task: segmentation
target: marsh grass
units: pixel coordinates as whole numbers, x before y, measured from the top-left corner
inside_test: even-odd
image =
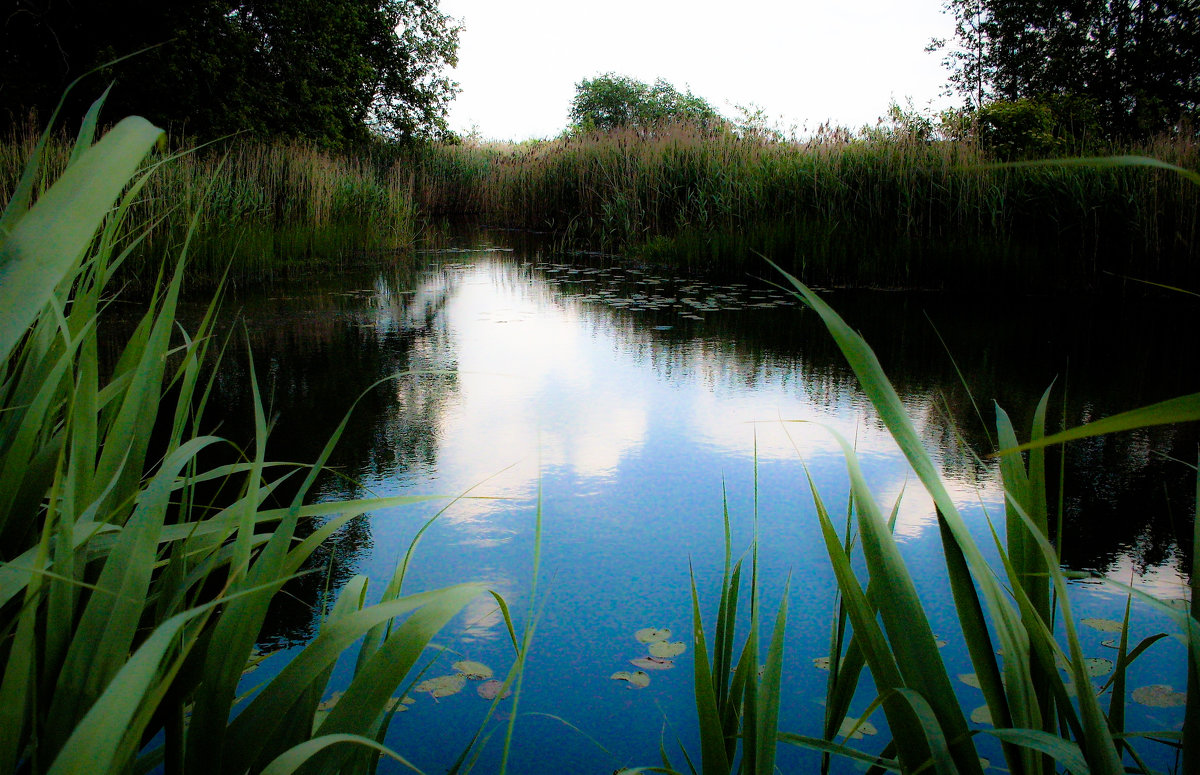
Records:
[[[410,249],[418,231],[416,206],[411,192],[412,174],[408,166],[395,163],[393,155],[336,153],[299,142],[261,143],[235,138],[182,153],[152,155],[147,161],[159,168],[141,189],[141,196],[129,205],[129,224],[137,224],[142,243],[130,258],[125,278],[150,283],[164,254],[173,254],[185,240],[189,242],[189,280],[212,285],[226,274],[234,282],[294,274],[335,266],[367,253],[376,257]],[[15,191],[25,161],[39,139],[30,121],[0,143],[0,193]],[[72,145],[64,135],[52,134],[41,150],[43,161],[33,191],[35,197],[64,170]]]
[[[1051,773],[1061,766],[1073,772],[1122,773],[1127,765],[1140,772],[1149,772],[1137,750],[1146,735],[1180,747],[1184,772],[1195,772],[1200,737],[1168,730],[1132,733],[1124,728],[1125,674],[1130,664],[1164,635],[1155,633],[1131,647],[1123,630],[1107,710],[1091,688],[1060,557],[1051,542],[1044,451],[1048,445],[1157,424],[1200,420],[1200,394],[1190,395],[1047,436],[1045,430],[1049,388],[1038,403],[1027,442],[1020,444],[1008,416],[997,407],[997,435],[1006,509],[1004,538],[992,530],[1002,567],[993,569],[972,537],[967,524],[943,486],[934,464],[869,346],[826,303],[793,276],[785,275],[800,297],[821,317],[857,376],[861,386],[935,504],[958,621],[995,727],[982,733],[1001,740],[1008,770],[1014,773]],[[893,736],[883,755],[896,758],[883,767],[908,772],[929,769],[947,773],[980,771],[974,732],[967,727],[914,584],[881,511],[875,503],[851,445],[840,437],[851,482],[854,520],[840,538],[814,486],[811,493],[842,596],[832,647],[829,710],[835,722],[846,704],[833,701],[854,691],[865,662]],[[1185,729],[1195,730],[1199,702],[1195,672],[1200,663],[1200,625],[1196,621],[1198,577],[1193,571],[1191,612],[1181,612],[1134,589],[1127,590],[1173,619],[1188,639],[1189,677]],[[851,535],[857,535],[870,580],[865,590],[851,566]],[[843,651],[841,617],[848,618],[854,636]],[[782,739],[828,750],[812,740]],[[1061,621],[1066,637],[1055,638],[1055,621]],[[1062,678],[1056,666],[1066,665],[1070,678]],[[832,743],[830,721],[824,732]],[[1080,689],[1073,699],[1070,686]]]
[[[102,373],[98,349],[116,277],[157,225],[138,225],[153,176],[172,164],[171,156],[144,162],[162,141],[162,131],[137,117],[126,118],[93,143],[102,97],[92,107],[66,157],[51,148],[61,174],[42,175],[49,133],[38,138],[0,221],[0,771],[30,773],[146,772],[160,766],[166,773],[374,771],[379,755],[405,760],[382,744],[393,711],[387,708],[435,634],[487,587],[471,583],[401,595],[404,565],[377,604],[367,605],[367,579],[357,575],[346,583],[312,639],[275,677],[251,693],[238,694],[272,598],[304,569],[313,552],[353,518],[425,498],[395,497],[313,504],[305,500],[347,421],[342,422],[312,466],[267,462],[268,423],[250,361],[255,436],[245,449],[202,431],[215,373],[211,363],[216,303],[190,333],[177,326],[175,314],[192,238],[201,227],[203,202],[192,203],[175,262],[159,272],[144,314],[109,373]],[[325,717],[316,712],[337,658],[357,643],[358,659],[342,700]],[[201,454],[224,447],[226,463],[206,466]],[[523,655],[513,635],[517,658],[509,680],[519,673]],[[271,501],[286,485],[291,497],[280,506]],[[163,438],[151,437],[155,425],[167,429]],[[508,607],[496,597],[510,629]]]
[[[807,282],[823,284],[955,287],[997,282],[1023,288],[1100,283],[1104,272],[1190,287],[1200,284],[1195,260],[1200,192],[1169,171],[1084,167],[986,168],[991,159],[972,143],[954,141],[929,142],[903,134],[858,137],[830,133],[808,141],[783,141],[715,132],[685,125],[646,130],[618,130],[513,146],[482,144],[423,149],[415,169],[415,196],[425,214],[478,213],[495,225],[556,232],[571,242],[704,269],[736,268],[757,252],[770,255]],[[1200,145],[1182,134],[1111,153],[1150,155],[1193,170],[1200,166]]]

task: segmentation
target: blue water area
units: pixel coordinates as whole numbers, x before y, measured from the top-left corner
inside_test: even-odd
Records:
[[[394,371],[406,374],[373,390],[356,414],[319,494],[322,499],[403,494],[447,495],[446,499],[373,512],[342,533],[330,554],[336,580],[364,573],[377,600],[423,523],[442,512],[421,538],[404,583],[407,592],[481,581],[507,600],[518,635],[535,628],[518,695],[501,701],[486,727],[476,772],[498,772],[513,709],[510,773],[611,773],[621,767],[661,765],[660,745],[676,768],[686,770],[684,750],[698,763],[699,745],[693,689],[691,581],[694,577],[710,642],[723,572],[726,511],[735,562],[757,537],[763,660],[776,611],[788,589],[781,730],[819,736],[828,674],[814,663],[828,654],[836,587],[807,479],[809,475],[840,530],[845,523],[848,477],[838,435],[852,445],[883,513],[899,510],[895,530],[965,710],[983,705],[981,692],[955,677],[973,672],[957,630],[933,505],[813,315],[769,282],[752,277],[716,280],[671,277],[611,259],[547,259],[486,246],[467,251],[431,252],[420,274],[352,277],[242,300],[257,360],[279,416],[276,440],[293,460],[319,444],[362,388]],[[982,412],[991,417],[990,399],[1003,394],[1019,424],[1055,373],[1037,367],[1073,357],[1068,422],[1155,399],[1196,377],[1190,370],[1149,377],[1143,367],[1113,368],[1122,356],[1077,336],[1080,328],[1022,317],[998,318],[979,303],[954,307],[885,295],[841,298],[850,322],[881,341],[880,356],[986,557],[1000,567],[988,520],[1003,535],[1004,508],[996,463],[975,456],[990,448],[957,373],[980,384]],[[1097,576],[1071,585],[1074,619],[1121,620],[1127,596],[1110,578],[1166,600],[1186,595],[1186,551],[1163,526],[1165,512],[1186,513],[1186,473],[1147,450],[1178,453],[1195,439],[1170,429],[1080,446],[1080,461],[1068,456],[1064,539],[1068,566]],[[386,742],[424,772],[444,772],[478,731],[489,706],[475,680],[445,698],[415,691],[413,683],[451,673],[457,660],[482,661],[502,679],[514,662],[514,647],[494,598],[481,595],[439,635],[417,674],[397,688],[416,700],[393,719]],[[640,689],[610,677],[648,653],[636,630],[667,627],[688,649]],[[270,677],[319,626],[320,591],[306,607],[273,623],[272,643],[291,643],[246,678],[247,686]],[[1131,666],[1128,687],[1186,684],[1185,647],[1166,637]],[[1129,708],[1128,728],[1178,730],[1183,708],[1134,705]],[[1167,616],[1135,602],[1132,639],[1175,628]],[[1115,660],[1114,634],[1080,624],[1086,656]],[[813,772],[818,755],[782,745],[782,772]],[[850,744],[877,753],[888,738],[883,712],[868,717],[876,732]],[[1111,505],[1149,480],[1155,495],[1138,511]],[[850,715],[865,713],[875,696],[865,674]],[[1140,749],[1158,767],[1174,761],[1167,747],[1147,742]],[[354,661],[347,657],[335,669],[327,695],[349,682]],[[979,749],[995,768],[1004,766],[997,744],[982,736]],[[956,368],[931,331],[932,319],[960,361]],[[749,626],[749,597],[743,594],[739,642]],[[230,393],[221,400],[233,416],[243,399]],[[1116,371],[1137,383],[1113,385]],[[380,771],[408,771],[393,761]]]

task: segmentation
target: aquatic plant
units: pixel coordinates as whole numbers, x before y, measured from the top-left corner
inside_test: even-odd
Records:
[[[129,259],[125,278],[151,282],[162,256],[189,241],[189,281],[214,283],[225,275],[236,281],[255,280],[345,261],[364,251],[393,252],[411,247],[417,231],[417,210],[411,192],[410,170],[376,148],[359,155],[335,152],[300,142],[256,142],[237,137],[182,153],[151,157],[157,171],[141,187],[141,196],[129,203],[128,222],[139,224],[142,243]],[[0,192],[15,192],[27,157],[38,146],[42,159],[37,187],[43,188],[64,169],[73,147],[64,134],[51,134],[40,144],[31,121],[0,143]]]
[[[372,770],[380,754],[404,760],[382,744],[391,717],[404,703],[394,695],[436,632],[487,587],[470,583],[401,596],[403,566],[377,605],[366,605],[367,578],[351,578],[321,621],[319,634],[268,682],[239,697],[243,673],[263,660],[254,647],[271,601],[320,545],[350,521],[373,510],[424,499],[398,497],[307,504],[305,500],[346,422],[336,430],[313,466],[267,462],[267,420],[250,365],[255,435],[247,449],[203,432],[213,376],[215,301],[191,333],[178,328],[175,313],[192,242],[203,217],[197,202],[173,265],[159,271],[146,311],[113,364],[103,363],[98,348],[117,274],[154,228],[136,216],[154,176],[172,162],[166,156],[139,172],[145,157],[162,142],[163,132],[139,117],[126,118],[93,142],[103,97],[92,106],[57,178],[38,190],[49,130],[38,138],[0,221],[0,771],[36,773],[105,772],[266,772]],[[336,704],[320,703],[336,659],[360,642],[353,678]],[[224,447],[226,462],[213,464],[207,454]],[[272,502],[287,486],[294,494],[281,506]]]
[[[1011,773],[1053,772],[1059,766],[1074,772],[1125,772],[1124,756],[1140,771],[1148,771],[1133,743],[1145,735],[1180,746],[1185,772],[1195,771],[1200,736],[1194,734],[1200,703],[1197,669],[1200,665],[1200,626],[1197,622],[1200,569],[1193,566],[1191,614],[1129,587],[1129,592],[1173,618],[1189,642],[1189,687],[1184,731],[1127,732],[1124,728],[1125,672],[1163,634],[1151,635],[1130,649],[1127,638],[1128,607],[1121,634],[1108,709],[1102,708],[1089,680],[1100,666],[1084,657],[1070,605],[1069,591],[1049,529],[1044,450],[1048,445],[1151,425],[1200,420],[1200,393],[1164,402],[1051,435],[1044,434],[1048,389],[1037,409],[1028,442],[1019,444],[1008,416],[997,407],[997,429],[1006,506],[1004,539],[992,531],[1003,568],[990,566],[941,481],[934,464],[869,346],[820,298],[796,278],[784,274],[799,296],[821,317],[855,373],[862,388],[934,502],[959,624],[986,703],[986,717],[995,728],[982,732],[1000,740]],[[870,577],[865,589],[851,568],[849,534],[840,539],[814,485],[812,492],[828,553],[838,580],[842,601],[831,649],[826,738],[833,741],[832,723],[842,716],[864,665],[869,671],[892,734],[881,766],[902,771],[975,772],[981,769],[972,731],[966,724],[921,602],[881,510],[873,500],[851,444],[840,438],[850,477],[856,530]],[[780,739],[827,750],[826,743],[784,734]],[[847,643],[841,638],[843,617],[849,620],[853,635]],[[1200,537],[1200,476],[1194,530]],[[1055,637],[1055,622],[1060,618],[1066,634],[1062,641]],[[1058,666],[1065,666],[1070,678],[1060,676]]]
[[[627,129],[581,135],[517,147],[480,144],[423,148],[413,158],[414,192],[424,214],[479,214],[498,225],[556,232],[578,246],[599,247],[693,268],[741,268],[757,252],[770,255],[806,282],[824,284],[946,287],[1003,284],[1034,290],[1050,284],[1097,285],[1106,271],[1185,286],[1199,278],[1194,267],[1199,192],[1169,173],[1081,167],[984,169],[991,156],[969,141],[924,141],[910,133],[858,138],[823,135],[804,141],[742,136],[682,124],[649,132]],[[1194,170],[1200,162],[1195,139],[1175,134],[1137,147],[1109,149],[1111,153],[1152,155]]]

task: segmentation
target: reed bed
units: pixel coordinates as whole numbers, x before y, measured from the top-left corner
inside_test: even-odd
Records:
[[[149,234],[130,219],[145,206],[158,163],[139,173],[163,132],[137,116],[125,119],[94,143],[92,135],[103,98],[94,104],[74,145],[51,153],[62,174],[42,175],[39,140],[0,218],[0,772],[55,773],[373,772],[381,756],[405,760],[383,744],[392,717],[420,671],[426,647],[443,626],[488,588],[472,582],[413,593],[402,588],[419,531],[377,604],[367,606],[367,577],[351,577],[321,617],[319,633],[275,677],[239,697],[243,674],[266,657],[254,649],[272,603],[324,542],[364,513],[427,498],[396,497],[313,504],[308,495],[346,423],[344,419],[311,467],[267,461],[268,421],[249,362],[254,421],[253,439],[229,441],[204,432],[220,343],[214,335],[215,301],[197,328],[185,332],[175,319],[187,258],[187,241],[153,286],[141,320],[125,340],[115,364],[105,368],[99,355],[120,266]],[[320,706],[336,662],[351,647],[358,651],[352,678],[336,707]],[[519,642],[503,599],[494,596],[508,623],[515,655],[503,689],[516,681],[533,629]],[[466,742],[457,772],[467,772],[482,735]]]
[[[282,142],[267,144],[236,140],[187,152],[152,156],[147,163],[160,166],[144,187],[141,198],[131,205],[130,222],[149,226],[142,246],[129,266],[131,278],[152,278],[163,255],[179,246],[190,233],[189,279],[218,279],[229,266],[233,280],[253,280],[345,262],[360,254],[407,250],[413,243],[417,230],[417,209],[410,191],[412,173],[407,165],[394,164],[390,155],[369,152],[359,155],[334,153],[308,144]],[[37,140],[32,122],[0,143],[0,193],[6,198],[16,187],[24,162]],[[61,134],[47,143],[45,171],[37,189],[43,189],[65,168],[71,145]]]
[[[935,287],[997,282],[1008,285],[1095,284],[1106,272],[1178,284],[1200,280],[1195,260],[1200,194],[1177,176],[1161,171],[1079,167],[993,168],[989,157],[971,142],[925,141],[904,133],[875,133],[859,138],[833,132],[803,143],[704,130],[685,125],[651,131],[627,129],[509,147],[481,145],[425,149],[415,172],[415,195],[425,213],[481,213],[496,225],[557,232],[565,242],[635,253],[647,258],[704,268],[736,268],[756,251],[770,256],[811,283]],[[1190,169],[1200,166],[1200,143],[1179,135],[1115,153],[1148,155]]]

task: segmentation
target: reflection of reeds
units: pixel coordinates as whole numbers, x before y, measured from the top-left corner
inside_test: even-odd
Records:
[[[741,260],[753,249],[772,255],[810,281],[893,285],[967,283],[1001,279],[1035,285],[1048,279],[1091,282],[1104,270],[1141,277],[1188,278],[1199,276],[1192,261],[1199,224],[1198,192],[1168,173],[1094,168],[979,169],[988,160],[975,145],[961,142],[923,142],[904,137],[855,140],[832,136],[806,142],[777,142],[678,126],[649,133],[627,130],[511,146],[462,146],[424,149],[414,158],[415,196],[428,213],[485,213],[494,222],[515,227],[558,231],[582,242],[709,266]],[[1200,162],[1200,146],[1191,138],[1173,137],[1113,152],[1147,154],[1194,170]]]

